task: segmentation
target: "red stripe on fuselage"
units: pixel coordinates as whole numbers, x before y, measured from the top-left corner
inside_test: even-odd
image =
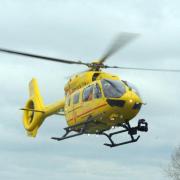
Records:
[[[98,109],[102,107],[108,105],[106,104],[107,103],[103,104],[94,108],[83,113],[76,116],[78,118],[88,113]],[[68,122],[74,120],[74,118],[70,118],[72,119],[68,120]],[[77,108],[76,107],[76,109],[77,109]]]

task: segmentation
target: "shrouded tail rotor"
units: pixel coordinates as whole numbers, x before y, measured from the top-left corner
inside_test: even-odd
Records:
[[[23,121],[24,126],[29,136],[31,136],[35,137],[37,133],[37,131],[40,126],[44,120],[45,118],[45,109],[43,101],[41,96],[40,95],[40,94],[37,82],[35,79],[32,79],[30,83],[29,84],[30,97],[27,102],[24,109],[21,110],[24,110]]]
[[[59,110],[64,108],[64,100],[58,101],[58,102],[51,105],[45,106],[42,98],[40,94],[40,93],[36,79],[33,78],[29,84],[29,87],[30,97],[26,103],[25,108],[20,109],[23,110],[24,110],[23,119],[23,123],[24,127],[26,130],[28,135],[34,137],[35,137],[39,128],[45,119],[47,117],[59,111]]]

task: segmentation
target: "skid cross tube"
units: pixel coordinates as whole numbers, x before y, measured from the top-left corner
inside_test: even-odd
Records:
[[[143,123],[140,121],[138,122],[138,126],[134,127],[131,127],[128,121],[128,123],[125,123],[121,125],[120,126],[125,129],[123,130],[117,131],[112,133],[108,133],[110,134],[104,132],[100,133],[99,134],[99,135],[103,135],[107,137],[110,142],[111,143],[106,143],[104,144],[105,146],[114,147],[127,144],[137,142],[140,137],[140,135],[139,135],[136,137],[133,136],[136,135],[138,130],[141,131],[142,131],[141,124],[144,124],[146,125],[144,126],[147,128],[148,123],[147,125],[147,123],[145,124],[145,119],[143,122]],[[130,140],[119,143],[115,143],[112,138],[115,135],[120,134],[125,132],[129,132],[128,133],[131,139]],[[146,132],[148,131],[143,130]]]
[[[59,141],[70,138],[82,135],[86,131],[88,124],[92,123],[93,122],[94,122],[92,118],[90,118],[92,117],[88,118],[86,122],[75,124],[77,125],[70,126],[63,129],[66,131],[64,135],[61,137],[51,137],[51,139]],[[69,135],[68,134],[74,131],[75,131],[76,128],[80,126],[82,126],[79,132],[75,134]]]

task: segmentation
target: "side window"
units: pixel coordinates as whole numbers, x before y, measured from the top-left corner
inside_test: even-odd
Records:
[[[84,89],[83,94],[83,101],[88,101],[92,100],[93,96],[93,86],[92,85]]]
[[[94,87],[94,98],[97,99],[102,97],[101,89],[100,88],[98,84],[97,83]]]
[[[70,96],[66,96],[66,102],[67,106],[70,106]]]
[[[80,94],[79,92],[75,94],[74,95],[73,100],[73,104],[77,104],[79,102],[79,98]]]

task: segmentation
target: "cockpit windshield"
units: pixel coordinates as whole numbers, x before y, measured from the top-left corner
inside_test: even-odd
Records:
[[[101,81],[103,90],[104,92],[105,97],[108,98],[118,98],[122,96],[125,92],[125,87],[123,83],[119,80],[112,80],[106,79],[102,79]]]
[[[140,94],[137,88],[136,87],[136,86],[129,82],[125,81],[122,81],[130,88],[132,88],[130,89],[134,92],[140,97]]]

